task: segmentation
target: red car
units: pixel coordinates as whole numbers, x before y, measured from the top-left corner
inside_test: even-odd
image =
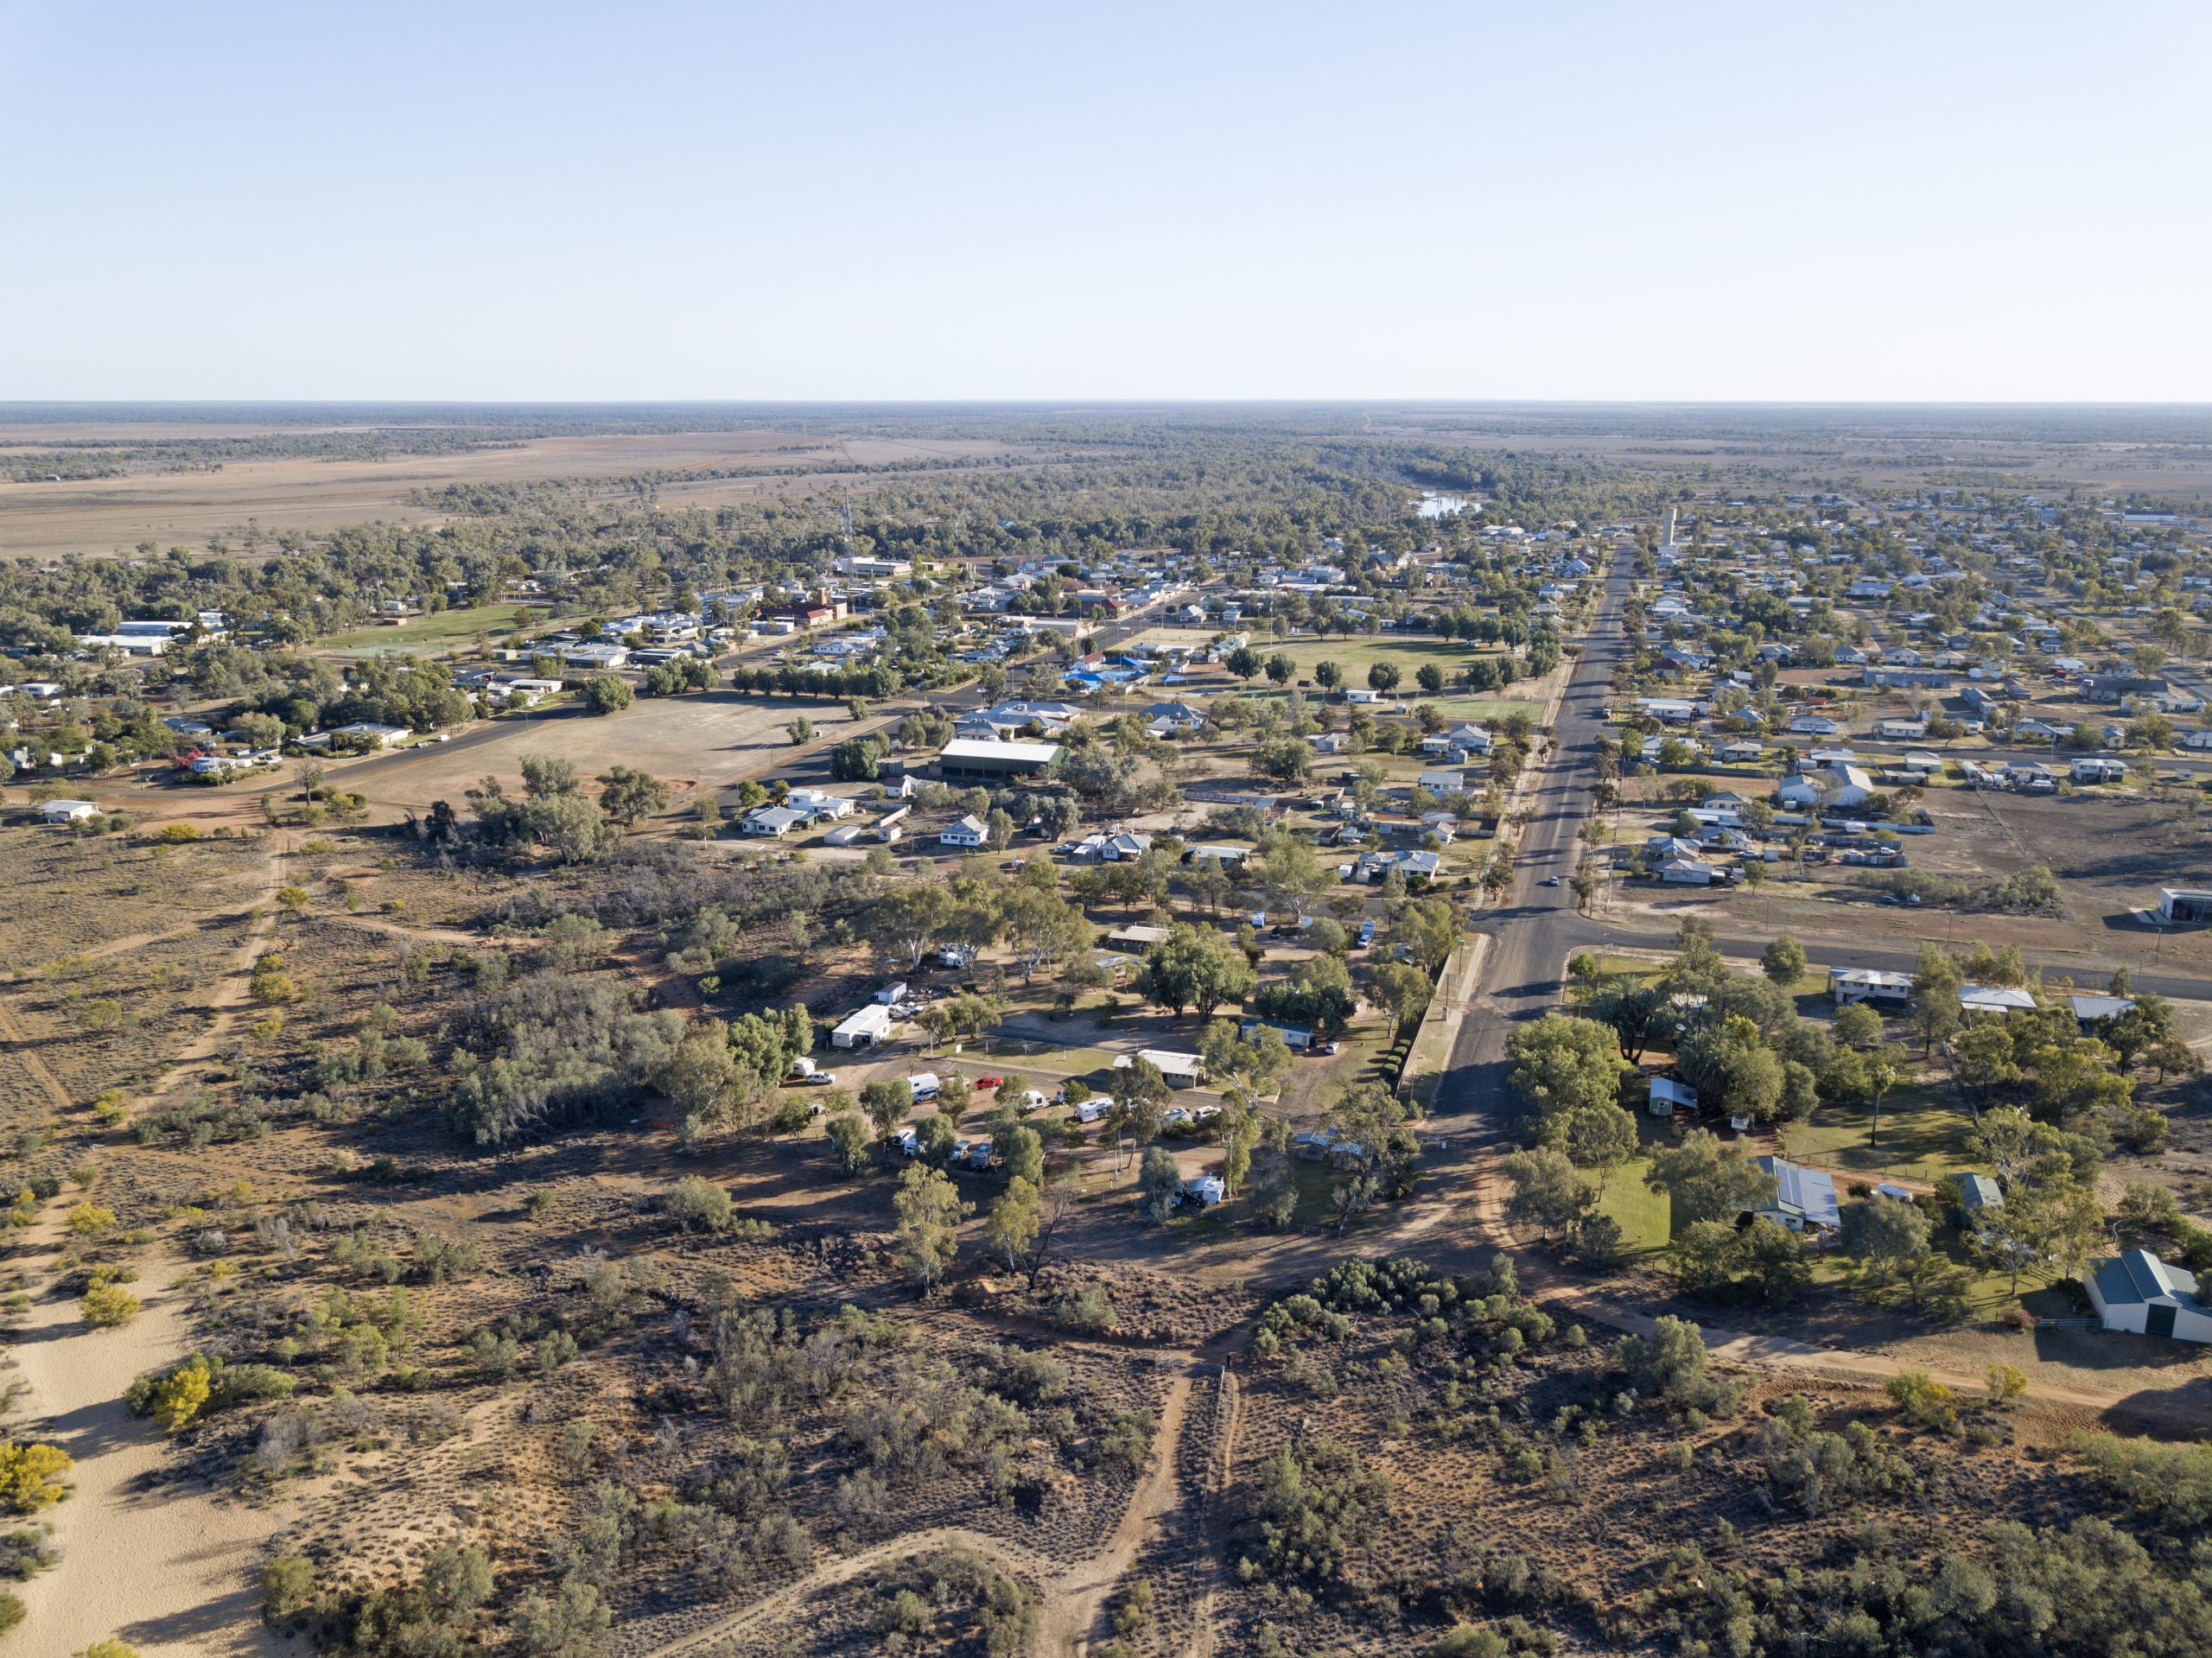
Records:
[[[975,1088],[981,1089],[995,1089],[1001,1085],[1003,1079],[996,1076],[983,1076],[976,1078],[973,1084]]]

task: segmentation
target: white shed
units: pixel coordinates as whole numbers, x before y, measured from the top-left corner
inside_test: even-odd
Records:
[[[841,1049],[871,1048],[889,1038],[894,1023],[889,1006],[872,1002],[858,1009],[834,1028],[831,1033],[832,1046]]]
[[[2100,1262],[2086,1275],[2084,1282],[2105,1329],[2164,1337],[2199,1343],[2212,1343],[2212,1308],[2202,1299],[2195,1276],[2185,1269],[2163,1262],[2158,1256],[2139,1248]]]

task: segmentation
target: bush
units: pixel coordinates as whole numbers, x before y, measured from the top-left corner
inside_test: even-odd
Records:
[[[80,1315],[86,1324],[96,1327],[115,1327],[126,1324],[142,1310],[142,1302],[118,1284],[98,1284],[87,1289],[80,1302]]]
[[[733,1203],[726,1190],[701,1176],[684,1176],[660,1199],[661,1210],[684,1230],[717,1231],[728,1229],[733,1218]]]
[[[73,1468],[73,1458],[55,1446],[41,1443],[22,1444],[0,1441],[0,1508],[15,1514],[34,1514],[61,1500],[67,1493],[67,1477]]]
[[[276,1556],[264,1566],[261,1582],[265,1611],[275,1617],[286,1617],[307,1609],[313,1602],[315,1592],[315,1575],[312,1563],[304,1556],[296,1553]]]

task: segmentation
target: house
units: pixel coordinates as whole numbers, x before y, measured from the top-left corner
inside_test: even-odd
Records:
[[[1198,1055],[1178,1051],[1143,1050],[1135,1056],[1149,1063],[1157,1069],[1171,1088],[1180,1089],[1198,1087],[1202,1073],[1202,1061]],[[1133,1063],[1132,1056],[1125,1054],[1116,1057],[1114,1070],[1129,1069]]]
[[[1730,741],[1721,746],[1717,752],[1717,758],[1725,764],[1757,764],[1764,752],[1763,745],[1758,740],[1745,739]]]
[[[1831,968],[1827,975],[1833,1004],[1840,1007],[1863,1001],[1885,1001],[1902,1006],[1910,1001],[1912,976],[1900,973],[1855,969]]]
[[[1465,791],[1464,774],[1455,770],[1439,768],[1421,771],[1417,778],[1417,787],[1438,796],[1450,796]]]
[[[2033,1012],[2037,1007],[2032,994],[2024,988],[1961,985],[1958,994],[1962,1013],[1970,1017],[1978,1013],[1996,1013],[2001,1016],[2014,1011]]]
[[[1313,1046],[1315,1038],[1312,1029],[1268,1020],[1245,1019],[1239,1026],[1240,1036],[1249,1038],[1262,1028],[1272,1029],[1281,1036],[1286,1045],[1294,1051],[1306,1051]]]
[[[856,1010],[831,1031],[832,1046],[841,1049],[869,1048],[888,1039],[895,1023],[890,1007],[878,1002],[873,1002]]]
[[[1171,935],[1168,929],[1146,924],[1130,924],[1113,930],[1107,934],[1104,943],[1109,950],[1139,955],[1145,954],[1156,945],[1165,943]]]
[[[2195,1275],[2183,1268],[2168,1264],[2145,1249],[2135,1248],[2097,1263],[2085,1277],[2085,1285],[2105,1330],[2158,1336],[2199,1343],[2212,1343],[2212,1308],[2202,1297]]]
[[[58,799],[44,803],[40,809],[41,821],[50,825],[80,822],[99,815],[99,810],[94,802],[75,799]]]
[[[2212,890],[2161,888],[2158,916],[2161,922],[2170,924],[2194,924],[2212,922]]]
[[[589,670],[607,671],[623,667],[629,660],[629,651],[625,646],[611,643],[580,643],[563,647],[560,659],[564,666]]]
[[[1340,753],[1345,746],[1345,739],[1338,734],[1320,733],[1311,736],[1308,740],[1317,753],[1329,755]],[[2212,739],[2212,730],[2203,734],[2209,739]],[[2212,741],[2208,741],[2206,746],[2212,746]]]
[[[970,814],[941,831],[938,838],[941,845],[968,848],[980,848],[988,844],[989,832],[987,824],[981,819]]]
[[[1679,1109],[1694,1113],[1699,1107],[1698,1095],[1694,1089],[1672,1078],[1655,1076],[1649,1078],[1647,1109],[1649,1115],[1656,1117],[1672,1117]]]
[[[2127,772],[2126,762],[2119,759],[2092,757],[2078,757],[2071,762],[2071,776],[2074,782],[2096,785],[2125,781]]]
[[[1382,851],[1365,853],[1354,865],[1343,867],[1347,878],[1363,883],[1384,880],[1394,869],[1408,880],[1433,878],[1440,866],[1440,855],[1431,850],[1395,852]],[[2212,902],[2212,895],[2208,895],[2208,902]]]
[[[857,808],[852,798],[812,789],[797,789],[790,791],[785,803],[790,808],[809,813],[815,818],[841,819],[852,814]]]
[[[1485,728],[1471,724],[1464,724],[1442,734],[1450,747],[1457,749],[1468,755],[1481,756],[1489,754],[1492,745],[1492,736]]]
[[[1803,810],[1840,809],[1864,805],[1874,793],[1872,776],[1856,765],[1848,765],[1785,780],[1777,788],[1777,799],[1781,804]]]
[[[1913,719],[1890,718],[1877,721],[1872,728],[1872,736],[1880,740],[1914,740],[1923,739],[1927,733],[1927,722],[1923,720]]]
[[[357,746],[379,749],[386,748],[410,734],[409,727],[365,721],[360,721],[337,727],[327,734],[334,739],[344,739]]]
[[[1791,720],[1785,729],[1791,734],[1832,735],[1839,734],[1840,727],[1836,721],[1823,716],[1802,715]]]
[[[1189,848],[1185,861],[1193,865],[1210,862],[1230,876],[1240,875],[1255,851],[1254,848],[1233,843],[1201,843]]]
[[[788,807],[762,806],[747,814],[741,825],[743,833],[748,835],[781,838],[794,829],[803,827],[812,821],[810,813]]]
[[[1669,861],[1661,867],[1660,878],[1664,883],[1707,886],[1720,878],[1721,871],[1700,859],[1679,858]]]
[[[2001,1190],[1991,1177],[1974,1172],[1967,1171],[1955,1173],[1948,1178],[1959,1188],[1961,1210],[1969,1215],[2001,1208],[2004,1204]]]
[[[1773,1204],[1753,1212],[1796,1231],[1812,1229],[1833,1231],[1840,1228],[1840,1210],[1832,1177],[1827,1172],[1802,1167],[1779,1157],[1770,1155],[1753,1159],[1753,1166],[1776,1178],[1778,1190]]]

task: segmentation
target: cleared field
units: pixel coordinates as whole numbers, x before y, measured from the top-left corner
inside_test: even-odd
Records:
[[[504,638],[524,628],[543,626],[554,619],[549,611],[523,604],[504,603],[452,609],[414,618],[394,625],[365,628],[333,637],[322,647],[336,653],[372,654],[429,653],[451,650],[470,643],[479,632],[493,638]]]
[[[1808,1121],[1784,1125],[1781,1137],[1786,1155],[1804,1162],[1865,1175],[1870,1178],[1893,1177],[1933,1181],[1972,1165],[1966,1147],[1973,1120],[1965,1109],[1926,1085],[1898,1086],[1882,1103],[1878,1146],[1867,1145],[1874,1118],[1871,1109],[1863,1105],[1818,1107]]]
[[[1638,1156],[1611,1174],[1597,1205],[1598,1212],[1613,1218],[1622,1228],[1622,1249],[1631,1258],[1655,1255],[1664,1248],[1671,1237],[1671,1199],[1664,1194],[1654,1191],[1644,1184],[1649,1165],[1648,1159]]]
[[[333,770],[332,781],[381,805],[424,810],[439,797],[459,804],[463,792],[486,774],[518,787],[523,756],[541,754],[568,759],[587,778],[620,764],[641,768],[679,788],[724,786],[806,752],[793,747],[783,727],[802,713],[817,727],[818,742],[840,740],[857,728],[840,705],[813,702],[748,699],[711,694],[669,699],[641,699],[615,715],[505,720],[491,729],[498,734],[451,745],[420,746],[404,756]],[[881,722],[873,715],[859,729]]]
[[[760,479],[699,480],[687,500],[818,486],[828,474],[779,481],[779,467],[883,465],[924,459],[981,458],[1005,452],[994,442],[850,441],[774,430],[576,436],[529,440],[470,453],[350,461],[289,458],[236,461],[214,471],[137,474],[64,483],[0,482],[0,554],[92,555],[128,551],[142,540],[199,548],[212,536],[237,537],[248,529],[321,532],[369,520],[438,523],[447,515],[412,504],[411,492],[473,482],[517,484],[549,479],[624,479],[641,473],[758,466]],[[0,427],[0,442],[23,439]]]

